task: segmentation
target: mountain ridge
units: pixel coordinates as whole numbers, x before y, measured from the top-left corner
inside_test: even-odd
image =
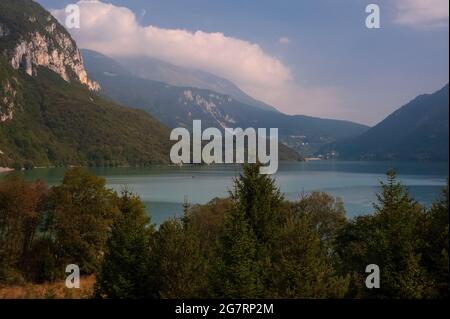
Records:
[[[267,111],[279,112],[276,108],[258,100],[252,97],[243,91],[234,83],[226,79],[210,73],[198,70],[181,67],[158,59],[146,57],[135,57],[131,58],[117,57],[111,57],[136,76],[145,79],[165,83],[179,87],[189,87],[208,90],[232,97],[242,103],[260,108]]]
[[[333,151],[337,153],[339,157],[344,159],[391,160],[397,159],[404,160],[448,160],[449,135],[449,85],[447,84],[432,94],[421,94],[408,103],[396,110],[375,126],[359,136],[352,139],[343,140],[325,148],[327,152]]]
[[[268,111],[242,103],[229,96],[208,90],[189,87],[179,87],[151,80],[139,78],[117,61],[98,52],[82,50],[87,71],[90,76],[101,84],[102,88],[101,94],[107,96],[116,102],[145,110],[170,127],[190,127],[193,119],[200,119],[207,127],[257,127],[266,128],[275,127],[279,128],[281,142],[298,151],[305,156],[312,155],[314,150],[325,143],[340,138],[359,134],[369,128],[363,125],[346,121],[322,119],[300,115],[292,116],[277,112]]]

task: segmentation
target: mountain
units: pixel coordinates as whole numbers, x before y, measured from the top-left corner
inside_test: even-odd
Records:
[[[0,0],[0,167],[25,167],[59,165],[145,165],[153,163],[167,163],[169,159],[169,129],[143,111],[122,107],[95,94],[100,88],[97,83],[89,79],[85,70],[80,52],[69,34],[48,12],[35,2],[30,0]]]
[[[390,115],[377,125],[358,137],[341,141],[331,146],[327,146],[327,152],[334,151],[339,158],[349,159],[380,160],[423,160],[448,161],[449,155],[449,84],[433,94],[422,94]]]
[[[142,109],[146,111],[170,127],[191,127],[193,119],[201,119],[203,127],[230,127],[279,128],[280,139],[285,144],[306,156],[314,153],[317,149],[325,144],[341,138],[358,135],[368,129],[366,126],[350,122],[344,121],[322,119],[304,116],[292,116],[277,112],[263,110],[257,107],[243,103],[228,95],[221,94],[214,91],[189,87],[180,87],[139,77],[131,71],[113,59],[96,52],[83,50],[82,53],[89,76],[99,82],[102,88],[101,93],[122,104]]]
[[[103,85],[101,93],[119,103],[143,109],[170,127],[182,127],[191,128],[193,119],[202,120],[202,128],[215,127],[221,128],[230,127],[236,123],[231,114],[236,114],[232,111],[238,110],[241,104],[230,97],[222,95],[212,91],[185,87],[178,87],[155,81],[138,78],[114,60],[94,51],[82,50],[86,67],[93,78],[100,80]],[[298,160],[302,158],[297,152],[280,143],[279,148],[279,156],[281,160]],[[246,106],[254,110],[259,111],[258,107]],[[271,114],[276,112],[268,111],[263,111]]]
[[[189,87],[210,90],[225,95],[227,95],[242,103],[257,107],[264,110],[278,112],[275,108],[253,98],[244,92],[232,82],[228,80],[209,73],[197,70],[180,67],[157,59],[145,57],[140,57],[126,58],[120,57],[115,59],[128,70],[136,76],[140,78],[161,82],[180,87]]]

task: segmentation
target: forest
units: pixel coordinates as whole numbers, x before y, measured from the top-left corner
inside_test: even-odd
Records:
[[[236,178],[227,198],[215,198],[205,205],[191,205],[185,202],[183,217],[170,219],[157,227],[138,196],[125,188],[119,193],[107,188],[105,180],[82,168],[73,168],[67,171],[61,184],[51,187],[41,181],[27,181],[17,174],[9,174],[0,181],[0,290],[23,285],[46,285],[64,280],[66,266],[73,263],[80,267],[82,278],[93,278],[92,288],[86,298],[134,299],[247,298],[299,299],[336,298],[425,299],[448,298],[449,269],[448,248],[449,243],[448,186],[443,189],[441,198],[428,209],[416,202],[397,178],[394,170],[388,171],[370,215],[347,218],[342,200],[318,191],[300,195],[297,201],[286,201],[272,177],[259,174],[259,164],[243,165],[243,172]],[[366,287],[366,265],[377,264],[380,270],[380,288],[371,290]]]

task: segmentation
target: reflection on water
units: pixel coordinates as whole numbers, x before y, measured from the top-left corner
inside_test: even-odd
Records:
[[[324,191],[343,199],[347,213],[349,217],[361,214],[369,214],[372,210],[372,204],[376,199],[376,193],[379,189],[379,182],[384,180],[386,171],[390,168],[396,169],[400,179],[408,188],[415,199],[427,206],[438,198],[448,176],[448,163],[392,162],[354,162],[332,161],[314,161],[316,162],[281,163],[276,176],[277,183],[287,199],[296,200],[301,192]],[[182,204],[186,195],[190,203],[203,204],[215,197],[225,197],[232,184],[232,179],[240,173],[240,167],[235,165],[212,165],[210,166],[188,166],[182,167],[156,166],[149,168],[98,168],[92,169],[96,174],[105,178],[108,186],[118,191],[125,187],[140,195],[147,208],[151,213],[153,222],[160,224],[169,217],[178,216],[182,213]],[[65,169],[56,168],[52,169],[37,169],[22,173],[28,180],[42,179],[53,185],[61,182]]]

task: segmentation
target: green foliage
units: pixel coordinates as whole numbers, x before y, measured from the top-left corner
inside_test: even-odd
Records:
[[[259,175],[259,165],[245,165],[243,174],[236,179],[234,190],[231,194],[231,208],[225,219],[223,234],[219,246],[220,253],[216,271],[213,275],[216,281],[216,293],[220,296],[235,298],[275,297],[280,298],[309,298],[342,297],[347,291],[348,279],[336,274],[333,261],[336,232],[346,223],[342,202],[323,194],[315,193],[292,205],[286,205],[273,179],[265,175]]]
[[[96,272],[99,268],[105,249],[106,242],[113,219],[118,213],[115,203],[115,193],[105,187],[105,180],[83,169],[77,168],[67,171],[62,184],[53,188],[50,202],[51,206],[47,222],[48,227],[47,231],[55,241],[57,255],[63,264],[78,264],[82,273],[89,274]]]
[[[329,257],[318,232],[310,215],[305,214],[301,214],[292,217],[286,221],[285,225],[281,228],[277,238],[278,245],[273,249],[272,254],[274,255],[271,270],[271,274],[268,287],[267,297],[291,299],[308,298],[342,298],[347,292],[349,281],[346,276],[339,276],[334,269],[333,259]]]
[[[112,228],[111,235],[107,243],[107,250],[97,279],[96,288],[96,295],[100,297],[115,298],[132,298],[153,297],[147,294],[151,289],[149,262],[150,254],[150,246],[154,229],[142,203],[138,197],[125,190],[117,201],[117,205],[120,211],[119,215],[115,219]]]
[[[46,30],[46,26],[55,23],[58,32],[67,35],[69,35],[67,31],[58,23],[56,19],[39,4],[37,2],[29,0],[2,0],[0,3],[0,23],[7,29],[8,34],[0,43],[0,52],[9,51],[16,45],[19,40],[28,40],[33,33],[38,32],[44,35],[48,35],[49,32]]]
[[[3,153],[0,157],[0,165],[22,167],[47,166],[51,165],[62,166],[76,165],[91,166],[116,166],[120,165],[145,166],[154,163],[168,163],[170,145],[169,130],[144,112],[118,106],[95,95],[80,85],[66,83],[58,75],[44,68],[39,68],[37,79],[31,78],[18,72],[14,74],[19,80],[21,87],[20,91],[23,97],[15,107],[13,120],[0,124],[0,139]]]
[[[217,263],[213,279],[215,294],[220,297],[236,299],[243,298],[247,299],[252,298],[258,298],[262,296],[262,278],[261,265],[258,259],[258,249],[256,236],[247,220],[246,216],[236,209],[226,217],[223,235],[219,248],[221,252],[219,259]]]
[[[260,164],[249,165],[243,167],[244,172],[234,182],[234,188],[230,195],[234,206],[233,209],[241,214],[247,222],[254,233],[258,242],[264,245],[268,244],[273,236],[275,231],[280,222],[280,209],[283,198],[279,190],[276,186],[274,180],[267,175],[261,175],[259,172]]]
[[[317,232],[322,243],[328,251],[329,255],[333,253],[335,249],[337,235],[346,224],[347,222],[345,214],[344,204],[340,198],[335,198],[326,193],[318,192],[314,192],[307,196],[303,195],[298,203],[297,202],[295,208],[299,214],[306,215],[311,221],[312,225]],[[333,256],[331,257],[335,258],[338,256]]]
[[[353,283],[352,291],[355,296],[360,297],[395,298],[423,298],[429,295],[431,284],[429,276],[422,263],[422,254],[424,242],[423,238],[425,221],[424,209],[418,204],[410,199],[408,192],[397,180],[394,171],[389,171],[387,175],[388,183],[381,183],[382,190],[378,197],[378,203],[374,205],[375,211],[374,215],[356,218],[344,229],[339,239],[341,257],[344,261],[344,268],[353,273]],[[381,288],[369,290],[364,286],[363,271],[368,264],[377,264],[382,274]]]
[[[427,222],[427,226],[425,234],[425,242],[423,254],[424,265],[430,272],[433,279],[433,293],[432,297],[444,298],[448,298],[449,294],[449,209],[449,187],[447,181],[447,186],[444,188],[441,199],[436,203],[432,207],[427,213],[426,218]]]
[[[219,248],[220,253],[215,276],[219,277],[215,293],[230,298],[255,298],[264,296],[264,281],[269,274],[263,270],[263,266],[271,259],[270,252],[274,245],[273,240],[281,221],[280,210],[283,198],[273,179],[259,173],[260,164],[252,164],[243,166],[244,173],[234,180],[234,189],[230,193],[231,207],[225,219],[223,234],[220,239]]]
[[[215,199],[205,205],[184,205],[185,215],[179,219],[170,219],[155,230],[139,198],[125,190],[120,196],[105,187],[105,181],[82,169],[72,169],[67,172],[62,184],[49,190],[42,182],[27,182],[12,174],[0,182],[0,284],[11,284],[27,281],[40,282],[62,279],[66,264],[78,264],[84,274],[97,274],[96,297],[107,298],[342,298],[444,298],[448,296],[448,187],[444,190],[442,199],[427,211],[410,198],[408,192],[397,180],[394,171],[388,173],[388,181],[383,183],[373,215],[362,216],[346,221],[342,201],[323,193],[304,195],[296,202],[283,201],[279,191],[269,177],[259,175],[255,165],[245,167],[244,172],[235,180],[235,187],[228,199]],[[367,289],[365,267],[370,264],[379,264],[381,275],[381,289]]]
[[[158,288],[157,297],[170,299],[179,298],[203,298],[207,293],[208,278],[205,273],[208,266],[208,262],[202,254],[200,238],[196,236],[197,234],[187,224],[180,220],[176,219],[171,219],[161,225],[159,230],[156,235],[152,257],[152,263],[154,271],[153,275]]]

